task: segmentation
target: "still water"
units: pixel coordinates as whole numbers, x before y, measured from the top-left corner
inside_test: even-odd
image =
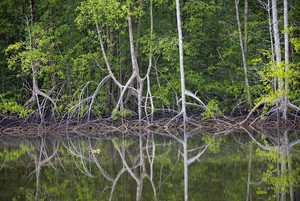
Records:
[[[300,191],[299,187],[300,179],[300,132],[294,131],[256,131],[243,129],[220,135],[198,131],[189,132],[183,131],[128,133],[93,133],[92,135],[76,133],[43,133],[28,135],[19,134],[12,136],[0,134],[0,200],[70,200],[105,201],[109,200],[122,201],[145,200],[171,201],[184,200],[208,201],[275,200],[281,201],[286,200],[300,201]]]

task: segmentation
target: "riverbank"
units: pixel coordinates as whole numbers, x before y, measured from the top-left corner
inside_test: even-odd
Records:
[[[222,135],[235,130],[245,129],[254,130],[296,130],[300,129],[300,117],[294,117],[294,119],[285,120],[281,119],[278,122],[277,119],[263,119],[260,117],[252,117],[244,121],[247,117],[246,116],[232,117],[223,116],[221,117],[202,120],[198,118],[189,118],[185,126],[184,125],[181,118],[163,118],[150,121],[146,121],[144,120],[140,122],[136,120],[122,118],[117,120],[107,119],[98,119],[86,122],[73,121],[47,122],[42,123],[20,119],[12,118],[3,118],[0,122],[0,133],[8,135],[28,135],[40,133],[66,133],[64,132],[73,133],[79,133],[85,135],[105,134],[114,132],[129,133],[135,133],[141,131],[146,132],[172,132],[178,130],[185,130],[189,132],[199,132],[197,131],[212,133],[216,135]]]

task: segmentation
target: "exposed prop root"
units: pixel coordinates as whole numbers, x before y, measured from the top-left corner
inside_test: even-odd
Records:
[[[253,113],[254,112],[255,112],[257,108],[259,108],[263,103],[265,106],[266,102],[267,101],[262,101],[264,100],[261,101],[251,110],[246,118],[247,119],[244,119],[241,123],[240,121],[239,125],[243,125],[246,121],[248,121],[251,116]]]
[[[154,132],[158,131],[163,132],[167,130],[177,130],[181,128],[180,125],[182,125],[182,119],[177,117],[180,116],[180,112],[176,117],[172,118],[173,119],[168,118],[156,120],[150,123],[146,121],[138,122],[140,121],[131,121],[125,120],[113,121],[109,119],[103,120],[97,120],[79,124],[78,122],[62,122],[58,124],[52,124],[43,126],[39,126],[39,124],[12,124],[5,127],[0,128],[0,134],[12,135],[16,135],[25,133],[25,135],[33,135],[40,132],[45,133],[51,132],[56,133],[61,133],[66,132],[71,133],[75,133],[89,136],[90,135],[96,135],[110,133],[114,132],[127,133],[132,133],[141,130],[145,132]],[[200,121],[196,119],[188,119],[186,126],[189,131],[194,130],[203,132],[204,131],[216,133],[219,135],[227,132],[222,132],[238,128],[233,122],[224,118],[222,119],[209,119],[204,121]]]

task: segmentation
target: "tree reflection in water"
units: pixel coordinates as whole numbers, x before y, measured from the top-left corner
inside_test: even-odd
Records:
[[[200,156],[207,150],[208,146],[207,144],[200,145],[196,147],[189,149],[188,144],[188,138],[191,137],[193,132],[187,132],[186,128],[185,124],[183,130],[173,133],[169,131],[167,131],[170,137],[174,138],[174,139],[182,145],[182,152],[180,149],[178,150],[180,154],[183,158],[183,162],[184,170],[183,172],[184,176],[184,200],[187,201],[188,201],[188,166],[197,160],[199,160]],[[195,151],[196,153],[196,154],[192,156],[189,156],[194,153]],[[183,135],[180,135],[180,133],[183,133]]]
[[[40,174],[42,167],[47,165],[51,165],[51,160],[57,153],[58,147],[60,142],[52,138],[49,140],[50,144],[46,146],[44,137],[41,137],[41,139],[37,141],[32,142],[29,147],[32,147],[27,150],[27,154],[34,160],[35,168],[34,173],[35,171],[36,181],[35,196],[34,200],[39,200],[39,196],[41,185],[41,174]]]
[[[145,178],[146,180],[147,178],[151,185],[153,193],[153,200],[156,200],[156,187],[153,179],[154,175],[153,168],[155,157],[155,150],[156,146],[153,134],[142,134],[138,133],[130,135],[138,136],[129,140],[125,138],[125,134],[119,133],[119,135],[112,137],[106,139],[110,142],[117,153],[113,156],[108,156],[105,158],[116,158],[122,164],[119,166],[113,165],[105,167],[102,165],[103,159],[99,153],[95,153],[96,147],[101,151],[103,147],[99,148],[99,144],[93,145],[90,137],[86,137],[85,143],[75,143],[71,140],[67,140],[67,145],[65,146],[70,153],[80,159],[80,166],[75,159],[75,163],[88,177],[95,177],[88,167],[94,164],[98,169],[100,173],[107,181],[111,183],[110,188],[109,200],[113,200],[113,196],[117,186],[122,176],[126,173],[135,181],[136,187],[136,200],[141,200]],[[109,169],[114,166],[115,171],[110,173]],[[95,141],[101,141],[101,137]],[[105,152],[109,155],[111,153]]]
[[[300,141],[296,132],[292,133],[285,131],[274,134],[264,131],[247,130],[233,131],[232,136],[229,131],[217,136],[197,130],[189,131],[183,129],[161,132],[105,133],[94,135],[80,135],[80,133],[55,134],[55,138],[48,134],[41,135],[37,138],[9,138],[1,137],[0,162],[0,182],[1,186],[9,184],[6,189],[5,193],[0,190],[0,200],[34,200],[42,200],[46,199],[59,200],[180,200],[255,200],[276,200],[280,201],[289,200],[300,200],[293,195],[298,192],[297,183],[299,176],[299,153],[291,151],[298,147]]]
[[[254,137],[252,133],[248,130],[244,128],[244,129],[253,141],[258,147],[256,151],[258,156],[267,162],[267,167],[265,171],[262,176],[262,181],[271,186],[272,190],[276,193],[275,194],[274,198],[269,198],[278,201],[286,201],[287,199],[287,193],[289,193],[289,198],[288,200],[293,201],[295,200],[295,193],[294,186],[298,184],[298,180],[300,179],[299,172],[297,174],[296,170],[293,170],[293,160],[291,150],[292,152],[292,147],[299,144],[300,140],[298,137],[290,141],[288,131],[279,132],[281,131],[277,130],[277,132],[260,132],[256,130],[256,132],[260,134],[258,139]]]

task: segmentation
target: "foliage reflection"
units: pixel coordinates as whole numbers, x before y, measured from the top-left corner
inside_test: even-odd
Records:
[[[48,134],[40,134],[37,138],[21,137],[1,137],[0,168],[1,181],[0,200],[160,200],[282,200],[295,200],[300,191],[298,183],[300,174],[299,163],[299,134],[295,132],[284,131],[280,132],[257,131],[244,129],[221,136],[197,131],[187,131],[184,129],[160,133],[145,132],[141,133],[112,133],[99,136],[90,136],[70,133],[53,137]]]

